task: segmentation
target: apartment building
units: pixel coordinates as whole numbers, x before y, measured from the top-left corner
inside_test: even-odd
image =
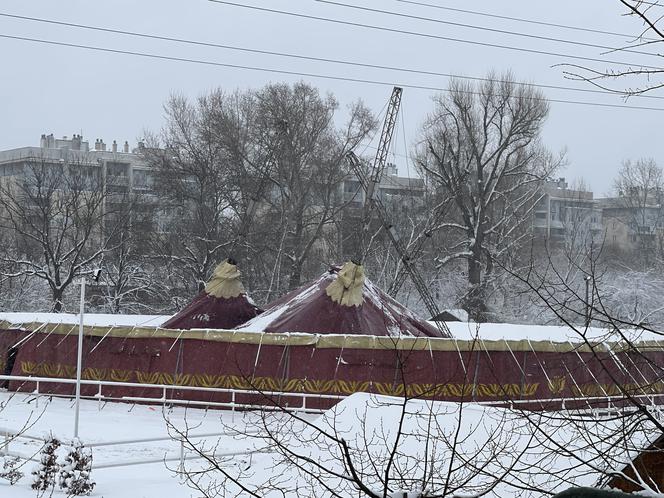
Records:
[[[120,149],[116,140],[109,146],[101,139],[95,139],[94,148],[90,148],[89,142],[80,135],[75,134],[70,138],[66,136],[59,138],[43,134],[40,140],[39,146],[30,146],[0,151],[0,177],[22,178],[29,174],[29,164],[42,164],[52,167],[61,167],[65,165],[69,168],[79,168],[101,178],[108,193],[149,193],[152,188],[152,179],[149,168],[142,159],[139,150],[142,144],[131,150],[127,140]]]
[[[564,177],[559,179],[546,181],[544,185],[542,194],[535,206],[533,214],[533,232],[535,239],[557,242],[571,239],[599,235],[602,231],[602,209],[592,192],[580,189],[570,188]]]
[[[634,191],[632,192],[620,192],[618,196],[599,199],[603,211],[605,234],[605,246],[621,252],[661,250],[664,237],[664,195],[661,191],[649,192]]]

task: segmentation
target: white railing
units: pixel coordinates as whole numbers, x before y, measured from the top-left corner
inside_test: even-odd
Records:
[[[558,409],[547,407],[547,411],[560,411],[591,412],[595,413],[604,412],[612,413],[620,410],[635,409],[642,407],[647,407],[653,411],[659,411],[664,403],[664,394],[644,394],[640,395],[630,395],[630,397],[618,395],[594,396],[585,397],[580,395],[576,397],[569,397],[507,400],[483,401],[465,401],[471,403],[488,406],[515,408],[522,406],[534,406],[559,405]],[[586,406],[584,408],[578,406]]]
[[[175,405],[228,408],[233,411],[237,409],[249,409],[282,410],[291,412],[324,413],[324,409],[307,407],[307,399],[330,400],[339,401],[347,396],[341,395],[279,391],[267,391],[247,389],[220,388],[132,382],[125,382],[81,379],[81,386],[98,386],[96,395],[81,396],[85,399],[97,400],[101,406],[101,401],[113,401]],[[596,409],[605,404],[602,408],[612,410],[620,408],[625,403],[634,403],[630,400],[642,401],[649,405],[656,406],[664,404],[664,393],[660,394],[650,394],[632,395],[628,398],[621,395],[561,397],[524,399],[512,399],[481,401],[464,399],[465,403],[514,408],[522,406],[553,405],[559,404],[560,410],[565,411],[569,405],[585,404],[590,409]],[[40,396],[74,398],[74,394],[53,394],[46,392],[40,392],[40,384],[64,384],[75,385],[77,380],[67,378],[0,375],[0,380],[35,383],[35,389],[30,394],[35,395],[37,407]],[[231,394],[231,402],[219,402],[183,399],[168,397],[168,391],[186,391]],[[139,396],[107,396],[103,394],[103,387],[145,388],[161,391],[161,397]],[[237,395],[246,395],[262,397],[266,404],[254,403],[236,403]],[[298,398],[302,400],[301,406],[291,406],[277,402],[279,397]]]
[[[315,413],[324,413],[324,409],[307,407],[307,399],[321,399],[339,401],[346,396],[321,394],[203,387],[95,380],[80,380],[80,386],[97,386],[97,393],[91,396],[81,396],[82,399],[96,400],[101,411],[103,401],[113,401],[201,407],[210,407],[230,409],[233,413],[238,409],[282,410],[292,412]],[[86,444],[88,448],[119,445],[140,444],[163,441],[180,441],[179,456],[132,460],[95,464],[93,468],[98,469],[158,463],[179,462],[179,468],[183,467],[185,461],[204,458],[211,455],[188,454],[185,450],[185,441],[170,437],[158,437],[127,440],[108,441]],[[76,385],[76,379],[28,376],[14,376],[0,375],[0,380],[35,384],[34,390],[17,392],[35,397],[35,406],[38,407],[40,397],[74,398],[75,394],[53,394],[45,390],[39,391],[46,384],[61,384]],[[15,439],[31,440],[44,444],[46,439],[14,431],[0,429],[0,454],[38,462],[36,455],[27,455],[9,450],[10,443]],[[231,398],[230,402],[219,402],[195,400],[186,400],[169,397],[169,391],[191,391],[196,392],[230,394]],[[103,387],[140,388],[161,391],[161,397],[141,396],[108,396],[103,393]],[[214,457],[224,457],[257,453],[263,451],[259,449],[243,449],[226,452],[214,453]],[[225,437],[232,433],[187,434],[187,440],[209,437]],[[290,406],[282,404],[277,400],[269,401],[279,397],[301,399],[300,406]],[[236,401],[238,395],[246,395],[259,397],[256,403],[240,403]],[[242,430],[245,435],[258,434],[258,431]]]
[[[217,458],[258,453],[265,450],[254,448],[242,449],[203,455],[196,453],[186,453],[186,443],[198,439],[213,437],[218,438],[237,435],[237,431],[199,434],[186,434],[186,439],[171,436],[120,440],[116,441],[104,441],[85,444],[85,448],[93,448],[169,441],[179,443],[179,456],[165,456],[158,458],[151,458],[132,460],[125,459],[115,462],[106,462],[99,464],[93,463],[92,469],[102,469],[158,463],[179,462],[178,468],[182,469],[186,461],[212,457]],[[10,442],[19,439],[36,442],[42,446],[47,442],[46,438],[29,435],[22,432],[4,428],[0,428],[0,436],[3,440],[0,444],[0,455],[15,457],[39,463],[38,453],[27,455],[10,450]],[[241,435],[256,435],[261,433],[256,429],[243,429]]]
[[[98,401],[101,406],[101,401],[116,401],[160,404],[227,408],[232,410],[256,408],[311,413],[324,413],[323,409],[307,407],[307,399],[330,400],[338,401],[346,397],[339,395],[277,391],[266,391],[247,389],[217,388],[129,382],[123,382],[85,379],[80,381],[82,386],[95,386],[99,389],[94,396],[80,396],[84,399],[93,399]],[[35,388],[32,394],[37,398],[37,407],[40,396],[73,398],[75,395],[59,394],[53,394],[46,392],[40,392],[40,384],[64,384],[75,385],[77,379],[28,376],[16,376],[0,375],[0,380],[35,383]],[[186,400],[168,397],[168,391],[190,391],[197,392],[231,394],[231,402],[220,402],[193,400]],[[103,395],[103,387],[117,387],[161,390],[161,397],[137,396],[126,396],[118,397]],[[276,397],[301,398],[301,406],[291,406],[269,401]],[[237,395],[259,396],[266,403],[236,403]]]

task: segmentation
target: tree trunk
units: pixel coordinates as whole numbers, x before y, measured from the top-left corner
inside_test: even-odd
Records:
[[[291,268],[289,279],[289,290],[292,290],[300,286],[302,269],[302,263],[299,258],[292,263]]]
[[[64,294],[63,289],[59,288],[57,289],[52,289],[52,299],[53,303],[51,311],[55,313],[61,313],[63,306],[62,299]]]
[[[464,300],[464,306],[469,316],[469,318],[478,323],[486,321],[486,315],[487,309],[485,301],[485,297],[484,286],[482,280],[482,268],[481,257],[478,247],[472,249],[473,255],[468,261],[468,276],[469,288]]]

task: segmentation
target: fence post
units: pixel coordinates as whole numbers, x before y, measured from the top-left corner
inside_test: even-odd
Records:
[[[184,440],[180,439],[180,459],[179,472],[182,473],[184,472],[184,461],[185,461],[184,457],[185,453]]]
[[[35,391],[36,397],[36,407],[38,410],[39,406],[39,399],[40,395],[39,390],[39,381],[36,381],[36,387]]]
[[[100,381],[99,385],[98,394],[97,392],[98,400],[98,411],[101,411],[102,390],[102,385]]]

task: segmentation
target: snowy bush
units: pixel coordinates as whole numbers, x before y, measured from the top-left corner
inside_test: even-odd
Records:
[[[19,470],[21,465],[19,465],[20,459],[16,457],[11,457],[5,456],[3,462],[2,471],[0,471],[0,478],[4,479],[9,481],[10,485],[14,485],[25,475]]]
[[[60,470],[58,480],[59,487],[65,491],[70,496],[90,495],[96,484],[90,477],[92,465],[92,454],[91,450],[85,448],[79,440],[74,440],[72,447],[60,465]]]
[[[59,470],[59,465],[57,461],[57,449],[61,446],[61,442],[56,438],[52,436],[44,442],[45,443],[41,451],[40,466],[31,473],[35,476],[31,488],[42,492],[54,487],[56,476]]]

